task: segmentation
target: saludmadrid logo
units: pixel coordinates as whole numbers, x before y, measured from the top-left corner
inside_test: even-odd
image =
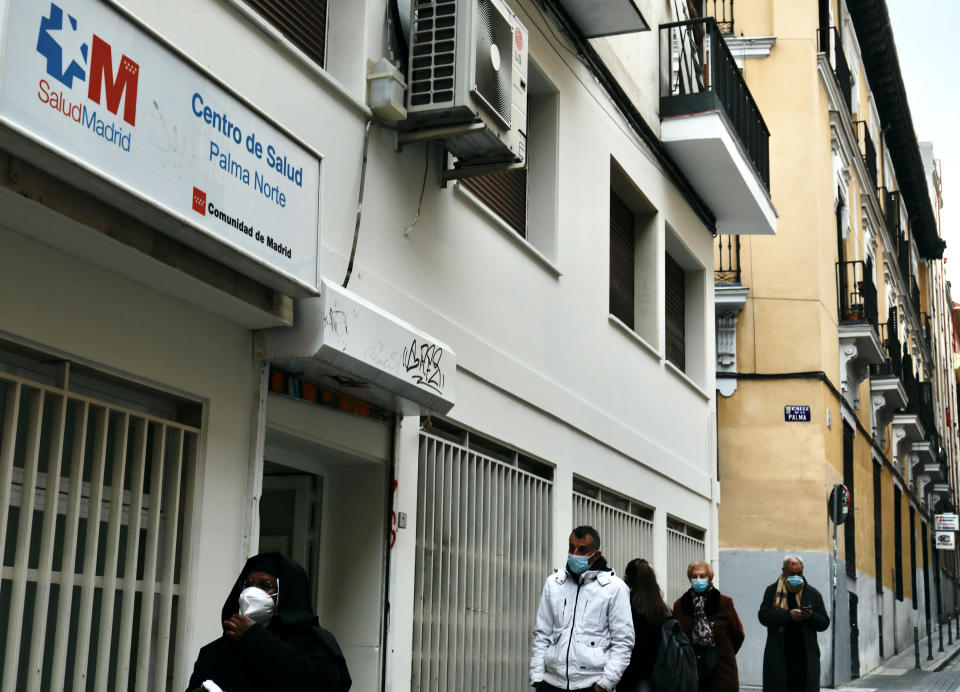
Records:
[[[107,113],[118,116],[122,105],[122,120],[131,128],[136,126],[137,94],[140,69],[139,64],[123,53],[118,68],[114,72],[113,49],[111,44],[85,27],[78,18],[67,13],[57,3],[50,3],[49,15],[40,17],[36,51],[45,58],[47,77],[39,78],[37,96],[39,100],[68,119],[123,151],[130,152],[132,143],[132,130],[128,130],[116,121],[90,105],[105,106]]]

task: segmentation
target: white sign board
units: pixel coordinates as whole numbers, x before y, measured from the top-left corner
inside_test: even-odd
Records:
[[[947,532],[941,532],[939,531],[935,533],[935,538],[936,548],[942,550],[955,550],[955,533],[951,531]]]
[[[960,517],[956,514],[950,513],[952,514],[935,514],[935,529],[938,531],[956,531],[960,530]]]
[[[287,135],[178,54],[101,0],[9,0],[0,45],[0,125],[31,139],[160,210],[191,230],[180,238],[242,270],[252,267],[270,278],[277,274],[304,293],[318,292],[320,157]]]

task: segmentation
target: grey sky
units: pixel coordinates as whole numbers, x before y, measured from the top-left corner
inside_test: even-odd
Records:
[[[956,225],[960,220],[960,141],[957,136],[960,125],[960,93],[948,80],[953,70],[958,40],[957,29],[960,25],[960,0],[887,0],[901,67],[916,133],[919,141],[933,141],[935,157],[941,160],[943,180],[943,207],[941,211],[942,234],[947,243],[947,270],[952,286],[953,300],[960,300],[960,234]]]

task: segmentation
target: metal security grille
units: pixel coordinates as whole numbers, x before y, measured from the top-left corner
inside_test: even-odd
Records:
[[[412,690],[423,692],[438,690],[518,690],[528,688],[528,666],[536,608],[543,583],[550,570],[551,481],[505,462],[428,433],[421,433],[420,446],[416,566]]]
[[[3,557],[0,587],[0,690],[171,690],[172,673],[182,652],[176,645],[183,620],[180,582],[187,568],[184,562],[184,519],[193,501],[193,472],[197,456],[199,429],[80,395],[68,389],[69,364],[59,365],[56,386],[0,372],[0,553]]]
[[[242,0],[275,27],[288,39],[321,67],[325,66],[325,40],[326,36],[327,0]]]
[[[621,508],[578,492],[573,492],[573,522],[575,526],[586,525],[594,527],[600,535],[602,553],[606,559],[608,566],[614,569],[615,573],[622,576],[627,563],[634,558],[641,557],[653,562],[653,522]]]
[[[666,604],[672,608],[673,604],[689,587],[689,582],[687,576],[687,568],[691,562],[706,559],[705,543],[700,530],[671,521],[668,526],[667,537],[668,577]]]

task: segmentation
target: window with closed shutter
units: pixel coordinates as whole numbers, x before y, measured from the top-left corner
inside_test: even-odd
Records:
[[[615,194],[611,191],[610,200],[610,263],[609,312],[633,330],[634,327],[634,297],[636,237],[635,230],[635,218],[632,210]]]
[[[527,171],[526,168],[511,170],[463,179],[461,184],[516,232],[522,238],[526,237],[527,172]]]
[[[325,47],[327,8],[328,0],[242,0],[253,9],[321,67],[325,66]]]
[[[685,336],[686,303],[685,296],[685,276],[683,268],[669,255],[665,255],[665,316],[666,358],[681,370],[685,370],[686,341]]]

